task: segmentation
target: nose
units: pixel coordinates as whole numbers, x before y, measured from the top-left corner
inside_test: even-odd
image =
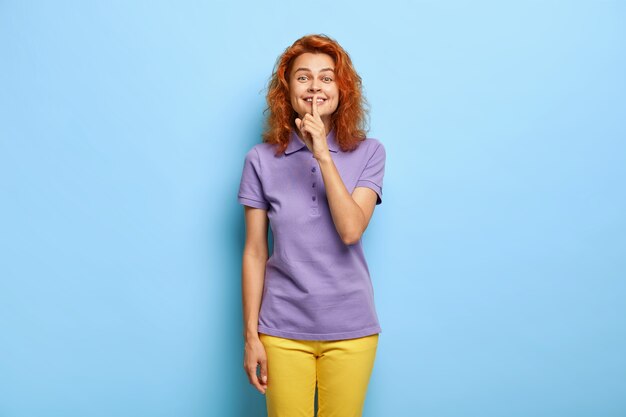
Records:
[[[315,79],[313,79],[311,85],[309,86],[308,91],[313,93],[314,92],[318,92],[322,89],[321,88],[317,86],[317,80]]]

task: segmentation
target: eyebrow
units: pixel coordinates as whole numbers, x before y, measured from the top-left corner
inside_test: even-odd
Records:
[[[312,71],[308,68],[307,68],[302,67],[295,70],[294,73],[300,71],[310,71],[308,72]],[[319,70],[321,71],[319,72],[330,71],[334,72],[334,69],[329,67]]]

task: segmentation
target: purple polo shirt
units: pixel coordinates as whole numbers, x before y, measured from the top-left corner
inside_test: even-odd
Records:
[[[259,315],[258,332],[286,338],[305,340],[337,340],[361,337],[381,332],[374,302],[373,288],[361,241],[351,245],[343,243],[333,223],[319,164],[297,134],[292,130],[289,144],[284,154],[275,157],[275,145],[264,143],[255,144],[246,155],[237,199],[241,204],[266,210],[274,240],[273,252],[266,263],[264,287]],[[334,128],[326,137],[331,156],[349,193],[359,186],[371,188],[378,194],[377,205],[382,202],[382,189],[386,154],[383,144],[376,139],[366,138],[353,152],[343,152],[337,145]]]

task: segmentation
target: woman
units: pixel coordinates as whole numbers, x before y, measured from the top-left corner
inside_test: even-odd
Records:
[[[239,202],[245,206],[246,237],[242,266],[242,289],[245,345],[244,364],[250,383],[265,395],[269,417],[313,417],[316,384],[318,397],[318,417],[361,415],[381,330],[374,305],[373,288],[360,240],[377,204],[381,203],[386,150],[378,140],[365,137],[365,102],[361,89],[361,79],[354,69],[349,56],[336,41],[324,35],[309,35],[299,39],[278,58],[267,92],[268,117],[262,143],[257,144],[246,154],[238,197]],[[273,235],[273,253],[268,259],[268,221]]]

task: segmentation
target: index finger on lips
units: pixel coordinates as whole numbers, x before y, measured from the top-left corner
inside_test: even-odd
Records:
[[[312,101],[312,114],[316,119],[318,116],[317,97],[317,94],[314,94]]]

